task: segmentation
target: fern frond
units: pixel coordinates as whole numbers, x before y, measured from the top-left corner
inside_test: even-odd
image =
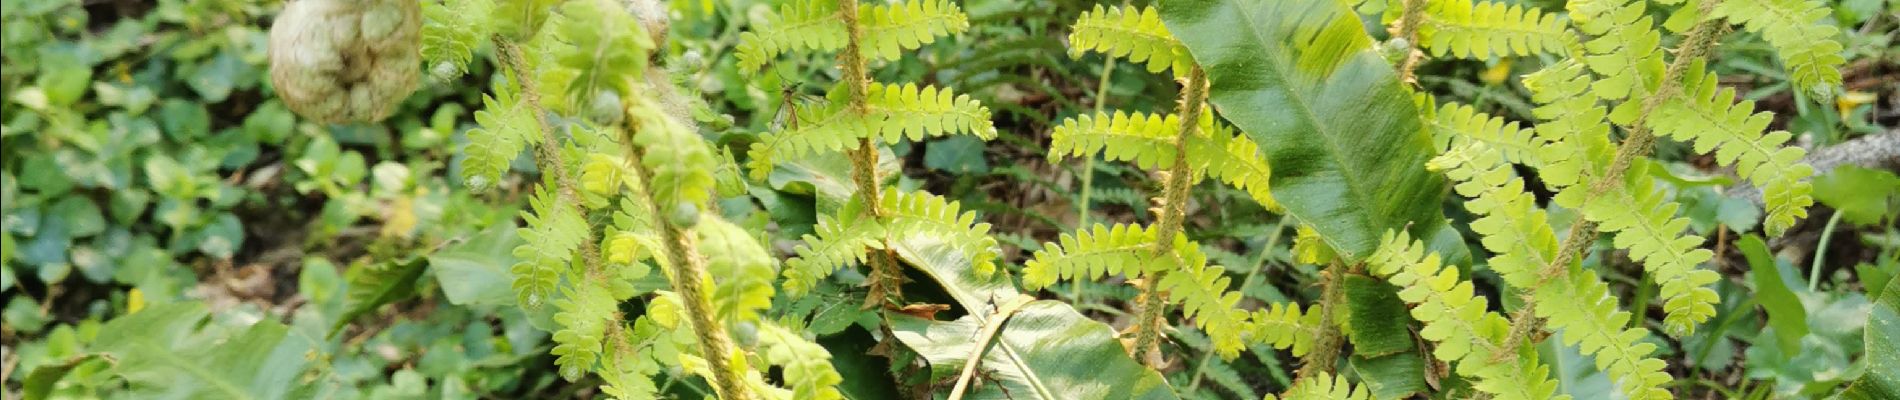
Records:
[[[1549,143],[1534,134],[1534,129],[1522,128],[1518,122],[1508,122],[1502,118],[1483,113],[1468,105],[1452,102],[1437,106],[1433,105],[1432,96],[1419,94],[1418,101],[1426,122],[1433,130],[1434,141],[1439,151],[1443,152],[1468,142],[1481,142],[1491,149],[1501,152],[1506,162],[1515,163],[1539,168],[1542,164],[1537,152]]]
[[[1141,168],[1149,170],[1170,168],[1175,162],[1174,142],[1179,135],[1180,124],[1178,116],[1172,114],[1162,115],[1116,111],[1113,115],[1082,115],[1068,119],[1053,129],[1049,153],[1051,162],[1059,161],[1066,157],[1088,157],[1100,153],[1107,161],[1131,161]]]
[[[679,352],[667,338],[667,333],[648,316],[641,316],[629,326],[623,326],[622,335],[608,337],[608,351],[602,361],[602,368],[598,374],[605,383],[601,388],[603,392],[616,399],[628,400],[657,398],[659,390],[652,378],[661,372],[661,363],[674,364]]]
[[[646,183],[656,205],[662,210],[671,210],[679,204],[703,205],[711,197],[715,184],[712,174],[718,167],[714,154],[706,142],[695,133],[688,131],[644,98],[634,97],[635,104],[628,111],[644,115],[632,119],[645,123],[635,132],[632,141],[643,150],[639,160],[651,176]]]
[[[1608,140],[1612,125],[1606,123],[1607,112],[1590,93],[1592,82],[1582,62],[1572,59],[1559,62],[1525,77],[1523,83],[1533,96],[1533,101],[1542,104],[1533,110],[1534,116],[1543,121],[1534,128],[1539,139],[1552,144],[1541,148],[1537,154],[1543,165],[1538,171],[1541,178],[1554,189],[1562,189],[1583,184],[1591,176],[1600,175],[1606,170],[1615,150]]]
[[[483,96],[484,108],[474,114],[479,126],[466,132],[468,143],[464,150],[467,157],[462,164],[462,176],[466,185],[472,190],[482,191],[494,186],[510,168],[511,164],[525,148],[538,139],[538,126],[532,115],[519,101],[507,85],[498,85],[493,96]]]
[[[1185,46],[1175,39],[1164,26],[1155,7],[1143,7],[1138,10],[1128,10],[1122,7],[1105,7],[1098,5],[1091,11],[1086,11],[1074,22],[1069,39],[1072,57],[1078,57],[1087,51],[1101,52],[1112,57],[1123,57],[1132,62],[1145,64],[1149,72],[1158,73],[1172,68],[1178,75],[1190,69],[1193,62]]]
[[[1537,197],[1525,191],[1523,182],[1504,159],[1503,152],[1489,147],[1487,143],[1474,141],[1449,150],[1428,163],[1428,169],[1443,171],[1456,184],[1453,189],[1470,200],[1464,203],[1467,209],[1480,217],[1469,224],[1482,238],[1481,243],[1495,254],[1490,261],[1491,268],[1505,278],[1508,283],[1519,288],[1531,288],[1538,282],[1538,273],[1555,259],[1560,246],[1549,224],[1547,213],[1537,205]]]
[[[1564,21],[1555,14],[1544,13],[1533,7],[1489,1],[1457,0],[1429,0],[1423,15],[1422,24],[1418,27],[1419,45],[1432,51],[1435,56],[1446,56],[1485,59],[1495,56],[1532,56],[1540,54],[1561,54],[1569,47],[1571,35]]]
[[[832,366],[831,355],[825,348],[793,331],[769,322],[757,323],[758,353],[768,364],[781,367],[784,380],[790,387],[793,399],[831,400],[844,398],[836,386],[843,383],[842,377]]]
[[[1311,225],[1300,223],[1296,229],[1296,235],[1292,246],[1290,250],[1296,262],[1311,265],[1325,265],[1337,257],[1337,253]]]
[[[884,4],[860,8],[859,22],[863,30],[863,50],[865,54],[880,60],[896,60],[902,56],[901,50],[912,50],[933,42],[938,37],[963,33],[969,28],[968,18],[957,5],[946,0],[911,0],[900,4]]]
[[[1174,239],[1173,253],[1166,257],[1172,265],[1164,266],[1173,272],[1162,277],[1157,289],[1168,294],[1168,300],[1180,305],[1184,318],[1193,318],[1196,326],[1206,332],[1216,351],[1225,359],[1233,359],[1244,346],[1242,338],[1248,327],[1249,312],[1236,307],[1243,296],[1239,293],[1227,290],[1232,280],[1225,276],[1223,267],[1208,266],[1206,256],[1199,250],[1200,246],[1189,241],[1185,235],[1177,234]]]
[[[832,99],[832,102],[793,106],[793,110],[799,122],[796,129],[765,134],[748,148],[746,168],[752,179],[765,180],[777,164],[815,154],[834,153],[857,149],[860,144],[858,139],[866,136],[871,129],[863,119],[845,109],[843,99]],[[832,97],[840,97],[842,92],[834,89]]]
[[[1712,251],[1699,248],[1703,241],[1702,237],[1684,234],[1690,222],[1687,218],[1675,217],[1680,205],[1665,198],[1666,192],[1654,187],[1654,179],[1644,174],[1631,174],[1624,182],[1581,202],[1577,198],[1586,196],[1587,187],[1574,187],[1559,193],[1557,200],[1559,204],[1580,208],[1584,217],[1599,223],[1599,231],[1615,233],[1613,244],[1618,248],[1628,250],[1630,258],[1641,263],[1660,287],[1660,295],[1666,312],[1665,327],[1669,335],[1681,337],[1693,332],[1695,326],[1713,316],[1719,297],[1712,289],[1705,287],[1721,279],[1715,272],[1697,267],[1712,258]],[[1638,159],[1632,170],[1643,171],[1647,161]]]
[[[879,247],[886,234],[882,226],[873,219],[849,217],[841,220],[828,215],[821,215],[814,229],[816,233],[804,235],[803,242],[794,249],[797,256],[786,261],[786,267],[783,272],[785,290],[791,295],[803,295],[816,287],[817,283],[837,270],[856,263],[864,263],[867,249]]]
[[[1839,69],[1846,61],[1842,54],[1843,46],[1834,39],[1839,35],[1838,28],[1825,23],[1831,10],[1825,3],[1809,0],[1723,0],[1715,6],[1713,17],[1725,17],[1741,25],[1747,30],[1758,34],[1775,48],[1796,87],[1822,98],[1831,96],[1832,88],[1841,84],[1842,78]]]
[[[1308,353],[1321,331],[1322,314],[1310,310],[1303,312],[1298,304],[1289,302],[1272,304],[1262,310],[1256,310],[1251,318],[1251,341],[1267,344],[1275,348],[1288,350],[1296,357],[1301,357]]]
[[[1663,371],[1667,363],[1649,356],[1656,351],[1656,345],[1644,342],[1647,330],[1627,327],[1632,314],[1618,309],[1617,299],[1608,293],[1608,288],[1593,271],[1567,273],[1532,292],[1536,315],[1546,320],[1546,331],[1563,331],[1566,344],[1578,346],[1580,354],[1594,356],[1598,369],[1609,374],[1622,392],[1631,399],[1668,399],[1673,397],[1663,388],[1672,378]]]
[[[895,85],[872,82],[867,91],[867,118],[873,131],[860,133],[861,137],[875,134],[886,143],[897,144],[900,137],[907,137],[914,142],[928,136],[939,136],[962,132],[967,132],[985,140],[993,139],[996,134],[989,109],[967,95],[956,95],[951,90],[928,86],[919,87],[914,84]]]
[[[1190,162],[1197,173],[1204,173],[1209,177],[1245,192],[1258,203],[1269,210],[1279,210],[1279,204],[1272,197],[1270,187],[1271,169],[1256,143],[1245,135],[1238,135],[1230,129],[1220,127],[1209,130],[1204,126],[1207,135],[1188,137],[1186,144]]]
[[[1433,356],[1443,361],[1456,363],[1458,374],[1476,379],[1475,387],[1502,399],[1549,399],[1556,391],[1556,382],[1548,378],[1548,368],[1538,364],[1530,348],[1502,349],[1505,336],[1509,334],[1509,321],[1497,313],[1488,311],[1488,300],[1474,294],[1474,286],[1468,281],[1461,279],[1457,268],[1443,264],[1436,253],[1426,254],[1423,242],[1414,241],[1404,233],[1387,232],[1381,245],[1366,261],[1371,270],[1400,288],[1399,297],[1413,306],[1411,315],[1424,324],[1419,336],[1438,344]],[[1513,363],[1498,363],[1499,359],[1514,359]]]
[[[1123,274],[1132,278],[1143,275],[1146,267],[1155,257],[1153,248],[1155,228],[1129,224],[1117,224],[1112,227],[1096,224],[1092,231],[1085,230],[1059,236],[1058,243],[1045,243],[1044,248],[1035,252],[1032,259],[1024,263],[1023,283],[1026,288],[1039,289],[1050,286],[1060,280],[1097,280],[1111,274]]]
[[[1806,217],[1808,207],[1813,204],[1811,184],[1803,180],[1813,174],[1813,168],[1801,161],[1806,152],[1798,147],[1781,147],[1793,136],[1785,131],[1763,132],[1774,117],[1768,112],[1755,113],[1753,101],[1734,102],[1736,94],[1733,88],[1719,88],[1717,76],[1707,71],[1699,60],[1685,77],[1683,94],[1664,103],[1657,110],[1657,117],[1648,120],[1656,133],[1686,142],[1693,142],[1698,153],[1713,153],[1721,164],[1734,166],[1738,174],[1761,188],[1767,211],[1765,228],[1770,236],[1779,236],[1797,220]]]
[[[542,185],[530,199],[531,211],[521,212],[527,227],[517,229],[517,234],[526,242],[512,250],[513,256],[519,260],[511,269],[513,280],[512,286],[517,294],[519,302],[530,307],[535,307],[552,298],[561,279],[561,272],[569,267],[569,262],[587,234],[589,228],[585,220],[572,208],[563,203],[546,185]]]
[[[422,6],[423,23],[420,34],[420,54],[425,64],[431,67],[436,78],[443,79],[453,78],[462,74],[473,59],[473,52],[488,36],[484,19],[489,16],[494,5],[492,0],[465,0],[453,2],[453,7],[447,2],[425,2]]]
[[[706,270],[713,284],[712,297],[716,312],[723,321],[754,322],[759,319],[759,312],[770,307],[774,291],[772,283],[776,275],[775,260],[747,231],[711,213],[705,213],[692,228],[698,237],[697,246],[706,263]]]
[[[1285,394],[1284,400],[1372,400],[1377,398],[1364,386],[1354,387],[1343,375],[1335,377],[1325,372],[1319,372],[1313,376],[1297,381]],[[1265,399],[1272,400],[1280,400],[1269,393]]]
[[[837,2],[832,0],[793,0],[780,6],[777,13],[767,17],[765,26],[756,26],[741,34],[737,50],[738,66],[742,72],[756,72],[767,62],[785,53],[800,50],[834,51],[843,48],[848,40],[848,35],[841,19]]]
[[[980,276],[986,277],[995,272],[995,262],[1000,251],[997,241],[989,235],[990,224],[977,222],[976,212],[960,212],[960,204],[923,191],[901,192],[893,188],[887,188],[880,197],[881,209],[887,212],[885,231],[887,236],[894,240],[921,235],[926,235],[942,240],[951,247],[960,251],[972,262],[972,269]]]
[[[1619,124],[1628,124],[1634,121],[1646,96],[1658,87],[1664,71],[1664,62],[1660,48],[1660,32],[1655,29],[1651,18],[1646,14],[1645,1],[1625,0],[1600,0],[1567,3],[1578,30],[1595,37],[1584,43],[1584,63],[1601,78],[1593,84],[1594,93],[1602,99],[1613,100],[1635,99],[1622,102],[1610,113],[1611,120]]]
[[[574,287],[563,290],[565,298],[555,301],[558,311],[553,318],[558,327],[551,337],[557,345],[549,352],[557,357],[556,362],[562,377],[570,381],[576,381],[595,369],[595,365],[601,354],[605,329],[608,324],[617,323],[615,300],[604,287],[583,281]]]

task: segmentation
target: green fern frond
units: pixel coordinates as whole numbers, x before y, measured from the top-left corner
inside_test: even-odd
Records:
[[[1236,357],[1244,346],[1243,337],[1249,325],[1248,320],[1250,313],[1236,307],[1243,296],[1239,293],[1227,290],[1232,280],[1224,275],[1224,268],[1217,266],[1207,266],[1206,256],[1199,250],[1200,246],[1189,241],[1185,235],[1177,234],[1174,239],[1173,254],[1166,258],[1172,261],[1168,267],[1172,272],[1162,278],[1157,289],[1169,294],[1168,300],[1180,305],[1184,318],[1193,318],[1196,326],[1206,332],[1216,351],[1225,359]]]
[[[798,121],[797,129],[763,134],[760,140],[749,145],[746,169],[753,180],[765,180],[778,163],[816,154],[834,153],[857,149],[860,144],[858,139],[866,136],[862,132],[870,131],[864,120],[844,109],[845,102],[835,98],[840,101],[794,106],[793,109]],[[843,91],[834,90],[833,98]]]
[[[963,33],[969,28],[968,18],[955,4],[945,0],[911,0],[901,4],[885,4],[860,8],[859,21],[863,30],[863,52],[879,60],[895,60],[900,58],[903,50],[912,50],[933,42],[938,37]]]
[[[484,108],[474,114],[479,126],[466,132],[468,143],[464,150],[467,156],[462,165],[462,174],[465,184],[472,190],[483,191],[499,183],[502,175],[510,169],[511,164],[527,146],[538,141],[538,126],[532,115],[518,100],[512,90],[505,89],[510,85],[498,85],[493,97],[484,95]]]
[[[1713,17],[1725,17],[1741,25],[1747,30],[1758,34],[1775,48],[1796,87],[1822,98],[1831,97],[1832,88],[1841,84],[1842,78],[1839,69],[1846,61],[1842,54],[1843,46],[1834,39],[1840,34],[1838,28],[1824,23],[1829,17],[1830,9],[1825,3],[1809,0],[1723,0],[1715,6]]]
[[[1555,259],[1560,246],[1549,224],[1547,213],[1537,205],[1537,198],[1525,190],[1523,180],[1514,174],[1512,168],[1504,159],[1503,152],[1489,147],[1487,143],[1474,141],[1449,150],[1428,163],[1428,169],[1444,171],[1455,184],[1454,190],[1471,200],[1464,203],[1467,209],[1480,217],[1469,226],[1482,237],[1481,243],[1495,254],[1490,261],[1490,267],[1512,285],[1521,288],[1531,288],[1538,282],[1538,273]]]
[[[579,193],[582,197],[583,205],[590,209],[597,209],[612,204],[610,198],[617,195],[628,186],[627,179],[636,179],[625,168],[627,163],[624,159],[603,153],[585,152],[580,158],[582,158],[578,180]]]
[[[784,380],[790,387],[793,399],[826,400],[844,399],[843,394],[835,387],[843,382],[843,378],[833,367],[830,353],[822,346],[792,331],[769,322],[757,323],[758,353],[768,364],[781,367]]]
[[[742,72],[756,72],[767,62],[785,53],[800,50],[834,51],[843,48],[848,40],[848,35],[839,15],[838,3],[833,0],[793,0],[780,6],[777,13],[768,17],[764,26],[755,26],[741,34],[737,52],[738,66]]]
[[[1303,312],[1297,303],[1274,303],[1263,309],[1256,310],[1251,318],[1252,324],[1250,328],[1251,334],[1250,341],[1267,344],[1275,348],[1288,350],[1296,357],[1301,357],[1308,353],[1321,331],[1322,315],[1311,310]]]
[[[1736,92],[1731,88],[1719,88],[1717,77],[1697,61],[1685,78],[1683,95],[1663,103],[1657,110],[1657,117],[1648,120],[1657,133],[1685,142],[1693,142],[1698,153],[1713,153],[1721,164],[1734,166],[1738,174],[1761,188],[1767,211],[1765,228],[1770,236],[1779,236],[1797,220],[1806,217],[1808,207],[1813,204],[1811,184],[1803,180],[1813,174],[1813,168],[1801,161],[1806,152],[1798,147],[1781,147],[1793,136],[1785,131],[1763,132],[1773,119],[1772,114],[1765,112],[1755,113],[1753,101],[1734,102]]]
[[[1024,263],[1023,283],[1026,288],[1039,289],[1050,286],[1060,280],[1097,280],[1111,274],[1123,274],[1132,278],[1144,275],[1145,267],[1153,260],[1155,228],[1129,224],[1117,224],[1112,227],[1096,224],[1091,232],[1086,230],[1060,236],[1057,243],[1046,243],[1042,249],[1035,252],[1032,259]]]
[[[777,274],[774,258],[745,230],[711,213],[704,213],[693,228],[698,237],[697,246],[706,263],[706,270],[713,283],[712,297],[716,312],[724,321],[758,322],[760,311],[770,308],[774,292],[773,279]]]
[[[1122,57],[1134,62],[1145,64],[1149,72],[1158,73],[1172,68],[1177,74],[1184,73],[1191,68],[1193,61],[1186,48],[1172,36],[1163,24],[1155,8],[1147,7],[1132,11],[1119,7],[1104,7],[1098,4],[1094,10],[1084,12],[1073,25],[1069,39],[1072,57],[1078,57],[1086,51],[1096,51],[1115,57]]]
[[[555,65],[574,71],[572,78],[559,87],[564,87],[570,104],[586,104],[604,88],[622,96],[634,95],[633,80],[624,77],[639,76],[646,72],[649,49],[656,46],[632,13],[624,11],[622,2],[593,1],[569,1],[561,6],[560,17],[553,26],[554,38],[562,44],[555,46],[551,54]]]
[[[1203,127],[1207,135],[1188,137],[1186,144],[1190,161],[1196,171],[1244,192],[1268,210],[1279,210],[1279,204],[1272,197],[1270,187],[1271,169],[1256,143],[1251,139],[1223,127],[1208,130]]]
[[[561,272],[569,268],[569,262],[588,232],[589,227],[581,215],[577,214],[575,209],[560,202],[559,198],[549,190],[548,185],[542,185],[530,199],[531,212],[523,211],[522,216],[528,226],[517,230],[517,234],[526,242],[512,250],[513,256],[519,260],[511,269],[513,280],[512,286],[517,294],[519,302],[529,307],[536,307],[552,298],[561,279]]]
[[[555,306],[559,310],[552,318],[559,328],[551,336],[556,345],[549,353],[557,356],[556,364],[562,377],[570,381],[577,381],[593,370],[602,352],[603,338],[606,326],[617,322],[617,310],[614,299],[604,287],[582,281],[576,287],[563,290],[565,298],[555,301]]]
[[[967,95],[956,95],[951,90],[928,86],[919,87],[914,84],[890,85],[872,82],[867,91],[867,118],[873,133],[860,133],[860,135],[877,135],[886,143],[897,144],[902,136],[914,141],[921,140],[927,136],[940,136],[965,131],[987,141],[996,135],[989,109]]]
[[[1618,308],[1617,299],[1608,293],[1608,287],[1591,271],[1567,273],[1532,292],[1536,315],[1546,320],[1546,331],[1562,330],[1566,344],[1578,346],[1579,353],[1595,357],[1597,369],[1609,374],[1622,392],[1631,399],[1667,399],[1673,397],[1663,388],[1672,378],[1663,371],[1667,363],[1649,356],[1656,351],[1656,345],[1642,341],[1648,332],[1644,329],[1626,328],[1632,315]]]
[[[643,150],[639,160],[651,175],[647,183],[654,202],[663,210],[671,210],[679,204],[703,205],[711,196],[715,185],[713,173],[718,167],[714,154],[706,142],[695,133],[688,131],[643,98],[636,97],[628,112],[640,115],[633,118],[644,123],[633,136],[633,142]]]
[[[979,276],[986,277],[995,272],[995,261],[1000,250],[997,241],[989,235],[990,224],[977,222],[976,212],[960,212],[960,204],[923,191],[901,192],[893,188],[887,188],[880,197],[881,207],[887,214],[885,230],[888,238],[894,240],[921,235],[926,235],[937,238],[963,253],[972,262],[972,268]]]
[[[856,263],[864,263],[867,249],[880,247],[885,234],[884,228],[873,219],[849,217],[842,220],[822,214],[814,228],[815,234],[804,235],[803,243],[794,249],[797,256],[786,261],[786,267],[783,272],[785,290],[791,295],[804,295],[816,287],[817,283],[837,270]]]
[[[1290,250],[1296,262],[1311,265],[1325,265],[1337,257],[1337,253],[1311,225],[1301,223],[1296,229],[1296,235],[1292,246]]]
[[[1443,152],[1468,142],[1481,142],[1491,149],[1501,152],[1505,161],[1539,168],[1542,164],[1537,152],[1549,143],[1534,134],[1534,130],[1520,127],[1518,122],[1508,122],[1503,118],[1483,113],[1468,105],[1452,102],[1435,107],[1430,95],[1418,95],[1418,101],[1425,120],[1433,130],[1434,141],[1439,151]]]
[[[628,400],[657,398],[659,390],[652,378],[661,372],[662,363],[670,364],[677,363],[678,351],[673,342],[667,339],[667,332],[647,316],[641,316],[629,325],[623,325],[622,336],[609,336],[609,347],[602,361],[602,368],[598,374],[605,383],[601,388],[604,393],[616,399]]]
[[[1414,306],[1411,315],[1424,324],[1419,336],[1438,344],[1433,356],[1443,361],[1456,363],[1458,374],[1476,379],[1474,387],[1502,399],[1549,399],[1556,391],[1556,382],[1548,378],[1548,368],[1538,364],[1530,348],[1502,349],[1505,336],[1509,334],[1509,321],[1499,314],[1489,311],[1487,298],[1475,296],[1473,284],[1460,278],[1458,267],[1444,265],[1436,253],[1427,254],[1423,243],[1415,241],[1403,233],[1387,232],[1381,245],[1366,261],[1371,270],[1401,288],[1399,298]],[[1513,363],[1499,363],[1500,359],[1515,359]]]
[[[1554,189],[1562,189],[1585,183],[1590,176],[1603,174],[1613,156],[1614,148],[1608,141],[1612,125],[1605,123],[1608,113],[1589,92],[1592,84],[1585,66],[1581,62],[1571,59],[1554,64],[1538,72],[1526,76],[1523,82],[1533,95],[1533,101],[1542,104],[1533,110],[1534,116],[1543,121],[1534,128],[1539,139],[1551,144],[1540,148],[1537,155],[1544,165],[1538,171],[1541,178]]]
[[[492,0],[463,0],[453,2],[453,8],[450,2],[424,2],[422,9],[423,22],[420,34],[420,55],[437,79],[448,79],[461,75],[473,58],[473,51],[487,39],[487,26],[484,21],[494,6]]]
[[[1087,157],[1100,153],[1106,160],[1132,162],[1141,168],[1150,170],[1171,168],[1175,161],[1174,142],[1179,135],[1180,124],[1178,116],[1172,114],[1162,115],[1116,111],[1113,115],[1082,115],[1068,119],[1053,129],[1049,153],[1051,162],[1059,161],[1066,157]]]
[[[1284,400],[1377,400],[1366,386],[1354,387],[1343,375],[1335,377],[1325,372],[1319,372],[1313,376],[1297,381],[1285,394]],[[1269,393],[1265,398],[1269,400],[1280,400]]]
[[[1418,28],[1419,45],[1432,51],[1435,56],[1446,56],[1485,59],[1495,56],[1532,56],[1540,54],[1561,54],[1569,47],[1572,36],[1564,22],[1554,14],[1543,13],[1533,7],[1489,1],[1457,0],[1430,0],[1426,6],[1421,24]]]
[[[1655,28],[1651,18],[1646,14],[1645,1],[1625,0],[1600,0],[1567,3],[1575,24],[1585,34],[1596,36],[1584,43],[1584,63],[1601,78],[1593,84],[1594,93],[1602,99],[1613,100],[1636,99],[1622,102],[1610,114],[1611,120],[1619,124],[1628,124],[1634,121],[1642,106],[1640,101],[1658,87],[1664,71],[1660,34]]]
[[[1584,217],[1599,223],[1599,230],[1615,233],[1613,244],[1618,248],[1628,250],[1630,258],[1641,263],[1661,288],[1660,295],[1666,312],[1665,329],[1671,336],[1682,337],[1692,332],[1696,325],[1715,315],[1714,304],[1720,301],[1718,295],[1707,286],[1719,280],[1720,275],[1697,266],[1713,257],[1712,251],[1699,248],[1703,241],[1702,237],[1683,234],[1691,222],[1686,218],[1675,217],[1680,205],[1665,198],[1666,192],[1654,187],[1654,179],[1644,174],[1630,174],[1621,185],[1616,185],[1584,201],[1576,200],[1587,195],[1588,188],[1574,187],[1560,192],[1556,199],[1559,204],[1580,208]],[[1637,171],[1645,170],[1647,161],[1638,159],[1631,169]]]

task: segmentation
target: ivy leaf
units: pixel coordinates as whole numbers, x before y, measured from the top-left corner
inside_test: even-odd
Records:
[[[1856,381],[1841,395],[1841,399],[1852,400],[1889,399],[1900,398],[1900,374],[1894,371],[1900,367],[1900,291],[1889,287],[1878,299],[1867,319],[1868,323],[1865,333],[1866,374]]]
[[[997,381],[985,381],[973,388],[970,398],[1001,398],[1036,399],[1120,398],[1131,399],[1173,399],[1177,398],[1160,374],[1142,366],[1129,357],[1109,326],[1086,318],[1064,303],[1048,300],[1030,303],[1011,316],[977,366]],[[898,314],[892,319],[893,335],[929,362],[931,377],[947,381],[956,379],[972,352],[972,341],[987,322],[988,310],[978,310],[954,321],[936,321]]]
[[[1442,178],[1424,169],[1432,154],[1431,138],[1396,73],[1377,52],[1356,15],[1336,2],[1273,0],[1194,0],[1168,3],[1161,11],[1162,19],[1206,71],[1211,82],[1209,100],[1221,114],[1264,147],[1271,170],[1272,195],[1290,215],[1311,226],[1348,261],[1356,261],[1373,253],[1383,232],[1406,227],[1417,237],[1430,239],[1435,250],[1455,262],[1469,255],[1443,218],[1439,200],[1446,188]]]
[[[1753,235],[1745,235],[1736,244],[1749,262],[1755,285],[1755,295],[1767,313],[1769,325],[1774,328],[1778,344],[1784,353],[1792,354],[1799,351],[1801,339],[1809,333],[1806,311],[1795,293],[1789,289],[1782,277],[1774,257],[1765,243],[1760,237]]]

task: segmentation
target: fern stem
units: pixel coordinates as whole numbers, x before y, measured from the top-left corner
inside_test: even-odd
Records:
[[[1344,265],[1336,261],[1327,268],[1321,281],[1322,289],[1321,301],[1316,310],[1308,311],[1321,313],[1321,321],[1318,327],[1320,336],[1315,339],[1312,352],[1308,354],[1294,380],[1299,381],[1317,374],[1333,372],[1340,351],[1343,344],[1339,330],[1335,328],[1334,315],[1343,300],[1343,291],[1339,282],[1347,271]]]
[[[555,135],[546,110],[542,106],[538,83],[530,77],[532,73],[517,43],[500,35],[491,37],[503,62],[512,73],[524,103],[535,117],[542,139],[538,149],[541,168],[554,174],[559,199],[578,215],[588,215],[578,194],[578,184],[567,171],[566,164],[560,154],[560,144]],[[606,279],[591,228],[583,232],[579,248],[588,279],[599,281]]]
[[[1196,65],[1186,79],[1178,107],[1182,125],[1174,146],[1176,160],[1167,173],[1163,186],[1164,194],[1155,239],[1155,254],[1166,255],[1173,252],[1174,238],[1181,232],[1189,193],[1193,183],[1192,171],[1189,165],[1186,145],[1187,139],[1197,134],[1207,88],[1206,73]],[[1141,287],[1141,317],[1137,320],[1136,355],[1151,367],[1159,363],[1158,357],[1148,357],[1158,353],[1160,331],[1165,324],[1166,306],[1165,295],[1157,290],[1161,281],[1170,271],[1166,268],[1144,275]]]
[[[842,75],[849,91],[849,111],[862,116],[868,113],[868,92],[870,81],[866,68],[866,61],[862,54],[863,28],[859,22],[858,0],[839,0],[839,13],[847,32],[846,46],[838,54]],[[887,212],[881,208],[880,196],[882,191],[877,172],[879,158],[876,143],[871,137],[860,138],[856,149],[846,151],[852,162],[852,173],[857,192],[871,216],[882,222],[887,218]],[[864,308],[887,307],[894,298],[901,297],[902,272],[898,271],[894,256],[887,250],[873,250],[868,262],[871,268],[869,287]]]
[[[1636,118],[1627,128],[1629,135],[1619,147],[1608,170],[1589,185],[1593,194],[1599,194],[1616,184],[1621,184],[1624,175],[1636,159],[1646,157],[1652,149],[1655,138],[1646,122],[1651,113],[1665,101],[1679,94],[1682,76],[1691,64],[1710,51],[1725,25],[1718,19],[1711,18],[1698,23],[1677,48],[1675,57],[1667,67],[1660,87],[1646,97]],[[1555,258],[1540,271],[1536,285],[1525,290],[1537,290],[1550,281],[1568,272],[1569,265],[1596,240],[1599,223],[1580,218],[1570,226]],[[1511,330],[1502,349],[1514,349],[1530,336],[1530,332],[1542,329],[1542,321],[1530,311],[1536,303],[1529,303],[1519,312],[1512,315]],[[1704,0],[1699,5],[1700,14],[1707,16],[1713,9],[1716,0]],[[1507,350],[1498,354],[1500,358],[1514,357],[1515,353]]]
[[[1398,23],[1395,27],[1398,31],[1394,37],[1405,39],[1408,46],[1407,51],[1398,68],[1402,82],[1412,83],[1416,82],[1414,71],[1423,56],[1417,36],[1417,26],[1422,23],[1427,1],[1423,0],[1403,0],[1403,12]]]
[[[1258,274],[1266,265],[1267,260],[1283,235],[1283,232],[1293,219],[1283,216],[1277,224],[1268,239],[1259,250],[1252,265],[1236,290],[1242,293],[1246,293],[1247,289],[1253,285]],[[1214,359],[1216,352],[1207,352],[1196,366],[1191,376],[1189,384],[1185,392],[1192,393],[1199,387],[1205,372],[1203,368]]]
[[[1814,257],[1811,263],[1811,268],[1809,276],[1809,292],[1817,291],[1821,271],[1824,260],[1835,229],[1845,213],[1841,212],[1837,210],[1827,223],[1824,228],[1820,237]]]

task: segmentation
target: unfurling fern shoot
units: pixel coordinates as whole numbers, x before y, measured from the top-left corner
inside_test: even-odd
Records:
[[[761,26],[743,34],[738,54],[740,68],[754,72],[783,53],[798,51],[837,51],[842,79],[820,103],[795,105],[793,128],[769,133],[748,150],[748,169],[754,179],[764,180],[777,163],[841,152],[850,157],[856,195],[840,214],[821,216],[816,235],[807,235],[784,272],[789,291],[801,295],[838,269],[859,261],[870,265],[869,288],[864,307],[889,307],[900,299],[903,273],[891,248],[893,242],[919,234],[948,235],[983,274],[993,270],[997,243],[987,235],[988,224],[975,223],[974,214],[959,214],[954,201],[942,205],[948,208],[918,208],[905,206],[946,201],[924,192],[904,193],[884,190],[878,171],[878,145],[955,134],[969,134],[987,140],[995,136],[988,107],[946,88],[873,82],[868,73],[870,62],[899,59],[902,50],[913,50],[943,37],[968,30],[968,19],[957,6],[946,0],[915,0],[898,4],[861,5],[855,0],[793,0],[785,4]],[[906,221],[920,220],[934,222],[925,226]]]

